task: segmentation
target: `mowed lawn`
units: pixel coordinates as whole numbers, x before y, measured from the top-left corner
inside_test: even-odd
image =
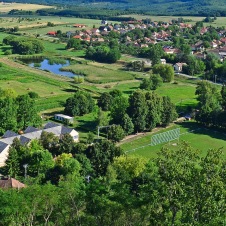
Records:
[[[185,141],[189,143],[192,147],[201,151],[200,155],[203,156],[206,154],[209,149],[223,148],[224,157],[226,158],[226,134],[222,133],[222,132],[204,128],[205,127],[200,127],[197,123],[193,122],[186,122],[179,124],[167,129],[162,129],[160,133],[177,128],[181,128],[180,133],[182,134],[180,137],[180,142]],[[168,144],[162,144],[154,146],[150,146],[151,142],[151,138],[155,133],[148,133],[138,138],[135,138],[119,146],[130,155],[140,155],[149,158],[153,158],[157,157],[157,153],[160,151],[163,146],[173,149],[177,148],[177,140],[169,142]]]

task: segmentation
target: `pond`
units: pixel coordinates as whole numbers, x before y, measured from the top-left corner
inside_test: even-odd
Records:
[[[27,63],[30,67],[34,67],[42,70],[46,70],[58,75],[69,77],[73,77],[77,76],[77,75],[71,72],[63,71],[61,71],[61,68],[70,65],[70,61],[68,60],[62,60],[66,62],[61,62],[60,63],[58,62],[51,61],[51,64],[49,59],[20,59],[22,62]]]

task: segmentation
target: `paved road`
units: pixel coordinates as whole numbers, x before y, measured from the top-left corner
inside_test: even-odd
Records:
[[[175,73],[176,76],[181,76],[192,79],[197,80],[204,80],[200,78],[195,76],[191,76],[186,74],[180,73]],[[224,84],[220,83],[215,83],[209,80],[205,80],[208,81],[210,83],[217,85],[223,86],[222,85]]]

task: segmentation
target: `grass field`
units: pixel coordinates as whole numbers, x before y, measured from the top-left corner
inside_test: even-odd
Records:
[[[80,74],[85,75],[85,80],[92,83],[101,83],[114,82],[118,81],[131,80],[133,79],[133,75],[131,73],[115,69],[110,69],[104,66],[100,67],[93,65],[87,62],[87,64],[76,64],[65,67],[66,70],[68,70],[72,71],[76,74]]]
[[[29,4],[13,3],[7,3],[1,2],[0,5],[0,13],[6,13],[13,9],[22,10],[27,10],[34,11],[40,9],[49,8],[53,8],[53,6],[42,5],[34,4]]]
[[[185,141],[189,143],[192,147],[201,151],[201,156],[205,155],[209,148],[223,148],[224,156],[226,159],[226,134],[202,127],[194,122],[184,122],[167,129],[162,129],[161,132],[164,132],[176,128],[180,128],[181,132],[180,141]],[[168,144],[162,144],[154,146],[148,146],[151,142],[151,137],[156,133],[147,133],[147,134],[131,140],[126,141],[126,142],[119,146],[130,155],[140,155],[148,158],[152,158],[157,157],[157,154],[161,148],[165,145],[172,149],[176,148],[175,143],[176,145],[177,141],[172,141]],[[192,130],[194,132],[188,132]],[[142,146],[146,147],[140,148]],[[137,148],[137,150],[132,150]]]
[[[119,17],[132,17],[137,19],[138,20],[149,18],[153,21],[158,21],[169,22],[174,19],[175,20],[176,20],[180,17],[184,18],[185,19],[191,20],[191,22],[187,22],[193,24],[194,24],[199,21],[202,21],[205,17],[186,16],[155,16],[143,15],[133,14],[129,14],[127,15],[123,15]],[[218,19],[211,23],[205,23],[205,26],[210,26],[218,27],[225,26],[226,22],[226,17],[218,17],[216,18]]]
[[[21,17],[0,17],[0,27],[9,28],[11,28],[17,26],[19,27],[19,31],[22,31],[28,34],[38,34],[41,36],[43,36],[47,34],[47,32],[60,30],[63,32],[81,30],[81,28],[74,28],[73,25],[78,23],[86,25],[86,29],[90,29],[94,27],[94,26],[98,28],[101,24],[101,20],[90,19],[80,18],[67,17],[45,16],[46,17],[40,16],[34,16],[30,15],[32,16],[26,16],[23,21],[21,21]],[[56,26],[52,27],[47,27],[47,22],[51,22]],[[115,23],[115,21],[109,21],[109,23]]]

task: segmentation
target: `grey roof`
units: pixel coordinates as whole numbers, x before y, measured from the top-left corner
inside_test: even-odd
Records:
[[[32,140],[33,139],[39,139],[41,136],[42,130],[40,130],[38,131],[25,134],[23,134],[23,136]]]
[[[67,128],[69,127],[62,126],[61,130],[61,134],[65,134],[69,133],[74,129],[70,128]]]
[[[51,122],[47,123],[44,127],[44,129],[47,129],[59,126],[61,126],[61,125],[56,123]]]
[[[7,144],[11,145],[12,144],[14,139],[17,138],[19,139],[20,137],[20,135],[18,135],[16,136],[7,138],[1,139],[1,141]]]
[[[37,131],[38,131],[40,130],[32,126],[28,126],[24,132],[25,133],[29,133]]]
[[[4,152],[4,149],[9,145],[1,141],[0,142],[0,154],[3,150]]]
[[[20,138],[20,141],[22,145],[29,143],[31,140],[31,139],[26,137],[22,135]]]
[[[13,137],[18,135],[18,134],[12,131],[9,130],[8,129],[2,137],[5,138]]]
[[[57,126],[45,129],[43,130],[50,133],[54,133],[56,136],[60,136],[61,134],[61,130],[62,126],[59,125]]]

